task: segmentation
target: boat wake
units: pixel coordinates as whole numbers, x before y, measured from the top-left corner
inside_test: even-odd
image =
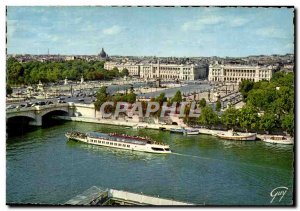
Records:
[[[173,152],[170,154],[177,155],[186,157],[190,157],[202,159],[212,160],[216,160],[218,159],[213,159],[211,158],[198,156],[185,154],[177,153]]]
[[[172,152],[171,154],[180,156],[193,158],[209,160],[220,162],[225,162],[229,163],[234,164],[245,166],[260,168],[266,169],[270,169],[280,171],[287,171],[281,169],[268,166],[264,166],[255,164],[245,163],[240,163],[233,161],[223,159],[221,160],[222,159],[217,159],[206,157],[199,156],[193,155],[184,154]]]

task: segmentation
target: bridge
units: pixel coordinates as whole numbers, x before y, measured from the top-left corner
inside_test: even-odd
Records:
[[[62,115],[70,116],[74,116],[75,111],[75,107],[76,108],[74,103],[59,103],[55,104],[39,106],[38,106],[23,108],[7,109],[6,112],[6,121],[7,121],[11,119],[20,117],[27,118],[29,121],[29,125],[40,126],[42,126],[42,120],[45,115],[57,114]]]

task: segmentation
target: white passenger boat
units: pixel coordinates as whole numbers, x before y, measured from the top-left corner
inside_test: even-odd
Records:
[[[199,130],[197,129],[185,129],[183,133],[186,135],[198,135],[199,134]]]
[[[267,136],[262,139],[262,141],[269,143],[276,144],[283,144],[290,145],[294,144],[294,139],[291,137],[289,137],[277,135],[275,137],[275,135],[273,136]]]
[[[170,133],[183,133],[186,131],[182,128],[170,128]]]
[[[77,132],[69,132],[65,134],[67,138],[86,143],[96,145],[109,147],[125,149],[129,150],[146,152],[153,153],[157,153],[164,154],[171,153],[170,148],[169,150],[169,145],[166,145],[158,143],[148,138],[141,137],[135,136],[130,136],[122,134],[110,133],[110,134],[94,132],[85,133]]]
[[[132,126],[133,129],[145,129],[147,127],[142,125],[137,124],[137,125]]]
[[[235,132],[232,130],[228,130],[230,131],[217,133],[215,135],[220,138],[224,139],[233,140],[248,141],[252,140],[256,140],[256,133],[243,133]]]

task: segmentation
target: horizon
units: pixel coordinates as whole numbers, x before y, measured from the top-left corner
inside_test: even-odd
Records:
[[[236,57],[262,56],[294,54],[294,8],[273,8],[239,7],[235,8],[227,7],[116,7],[97,7],[89,6],[77,7],[71,6],[67,7],[61,6],[33,6],[29,7],[7,6],[7,55],[12,54],[48,55],[48,48],[52,55],[97,55],[101,50],[102,46],[106,46],[106,53],[110,56],[155,57]]]
[[[187,56],[159,56],[151,55],[147,56],[143,55],[136,56],[130,55],[109,55],[109,57],[149,57],[168,58],[172,57],[177,58],[209,58],[213,57],[224,58],[245,58],[250,57],[269,56],[281,56],[294,55],[294,51],[293,53],[277,54],[266,54],[256,55],[238,56]],[[43,54],[28,54],[30,53],[16,54],[8,53],[5,55],[20,55],[25,56],[23,55],[38,56],[98,56],[98,53],[94,54],[53,54],[49,53]],[[105,52],[107,53],[106,50]]]

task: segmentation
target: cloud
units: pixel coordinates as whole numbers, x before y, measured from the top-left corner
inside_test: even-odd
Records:
[[[245,18],[237,16],[230,15],[226,15],[214,14],[210,13],[208,14],[204,14],[200,17],[198,19],[186,22],[182,25],[181,29],[184,31],[190,31],[188,30],[195,31],[199,31],[203,30],[207,27],[213,25],[225,25],[228,27],[239,27],[244,25],[250,21],[250,19]]]
[[[294,44],[293,43],[289,43],[284,46],[285,48],[286,49],[290,51],[293,51],[294,49]]]
[[[192,21],[185,22],[182,26],[182,28],[184,31],[193,30],[202,30],[205,26],[206,25],[213,25],[221,23],[223,21],[221,17],[216,16],[212,15],[209,15],[211,16],[201,17],[199,19]]]
[[[279,38],[284,39],[289,38],[288,32],[287,34],[284,30],[283,30],[277,27],[273,26],[268,26],[270,27],[259,28],[256,32],[257,35],[269,38]]]
[[[121,32],[121,27],[117,26],[118,25],[113,25],[113,26],[102,30],[103,33],[108,35],[112,35],[117,34]]]
[[[235,17],[237,18],[232,18],[229,22],[229,24],[233,27],[237,27],[242,26],[248,23],[249,21],[250,23],[250,19],[248,19],[240,17]]]

